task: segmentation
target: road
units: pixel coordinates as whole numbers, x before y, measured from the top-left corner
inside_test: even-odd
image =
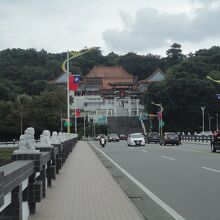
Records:
[[[196,220],[206,220],[208,219],[219,220],[220,218],[220,153],[211,153],[208,145],[196,144],[187,144],[185,143],[179,146],[161,146],[157,144],[148,144],[144,147],[128,147],[126,141],[121,141],[118,143],[107,143],[106,147],[101,149],[104,152],[114,161],[167,205],[177,212],[181,216],[185,219]],[[98,142],[93,142],[94,144],[98,146]]]

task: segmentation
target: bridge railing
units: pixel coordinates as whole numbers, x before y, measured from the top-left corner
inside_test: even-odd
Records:
[[[2,141],[4,142],[0,142],[0,146],[3,145],[7,145],[5,146],[10,145],[17,145],[18,143],[18,141]]]
[[[191,142],[198,142],[205,143],[209,143],[214,139],[212,135],[208,136],[200,135],[202,136],[196,135],[182,135],[181,137],[182,141]]]
[[[26,151],[23,153],[21,152],[12,154],[12,162],[5,164],[7,165],[0,166],[0,219],[5,219],[27,220],[28,216],[24,213],[36,214],[36,203],[39,203],[46,196],[46,192],[47,188],[52,186],[52,180],[56,180],[56,176],[64,164],[68,156],[72,151],[78,140],[78,136],[70,138],[72,139],[67,139],[59,144],[54,144],[50,147],[46,146],[36,147],[41,152],[37,153],[30,153]]]

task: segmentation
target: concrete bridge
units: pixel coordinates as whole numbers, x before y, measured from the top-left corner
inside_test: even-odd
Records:
[[[78,138],[72,136],[56,144],[40,146],[36,146],[35,150],[39,150],[40,153],[14,152],[12,156],[12,162],[4,166],[0,167],[0,220],[58,220],[62,219],[93,220],[103,219],[110,220],[142,220],[142,216],[103,165],[99,160],[87,142],[78,142]]]

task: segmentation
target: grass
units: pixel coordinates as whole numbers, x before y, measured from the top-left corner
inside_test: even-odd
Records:
[[[3,148],[4,147],[0,148],[0,166],[2,166],[6,164],[6,163],[11,161],[11,156],[13,152],[13,151],[17,149],[16,147],[5,147]]]

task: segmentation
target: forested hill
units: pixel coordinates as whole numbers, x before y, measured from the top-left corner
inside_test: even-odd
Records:
[[[208,75],[215,79],[220,79],[220,46],[214,46],[209,49],[202,49],[187,55],[183,54],[181,48],[180,44],[174,43],[166,52],[166,57],[151,54],[141,55],[131,52],[122,56],[112,52],[105,56],[102,53],[100,47],[79,57],[70,63],[70,68],[71,72],[79,74],[86,75],[91,68],[95,66],[121,66],[140,80],[149,76],[158,68],[165,72],[167,76],[163,82],[152,84],[144,95],[142,102],[149,113],[158,111],[149,103],[152,101],[163,103],[164,109],[165,130],[171,130],[188,131],[188,129],[194,130],[201,130],[201,106],[206,106],[206,124],[208,124],[208,115],[214,119],[216,113],[220,113],[218,101],[216,97],[216,93],[220,93],[220,85],[205,78]],[[18,137],[22,130],[30,126],[34,126],[39,134],[43,129],[55,130],[60,131],[60,117],[65,117],[66,107],[66,97],[64,89],[48,83],[62,72],[61,69],[62,62],[66,59],[66,52],[55,54],[46,52],[45,50],[37,51],[34,49],[7,49],[0,52],[0,139],[5,138]],[[21,127],[21,117],[23,124]],[[216,123],[213,119],[211,123]]]
[[[197,76],[199,78],[203,78],[210,73],[215,75],[215,71],[220,71],[220,47],[213,47],[209,49],[203,49],[187,56],[182,54],[181,45],[177,44],[173,44],[167,51],[167,57],[161,57],[153,54],[141,55],[131,52],[122,56],[112,52],[105,56],[103,56],[99,48],[74,60],[71,64],[70,69],[72,72],[84,75],[94,66],[122,66],[130,73],[138,77],[139,80],[146,78],[159,68],[168,73],[184,73]],[[34,49],[29,49],[25,50],[21,49],[9,49],[0,51],[0,99],[7,100],[12,100],[15,98],[15,94],[27,93],[29,95],[37,95],[47,87],[47,81],[51,80],[58,76],[61,72],[61,67],[62,63],[66,58],[66,53],[60,53],[56,54],[48,53],[44,50],[38,51]]]

